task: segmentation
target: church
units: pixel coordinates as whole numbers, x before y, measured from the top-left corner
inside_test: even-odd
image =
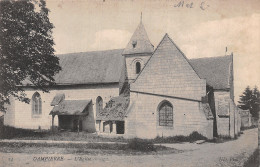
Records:
[[[237,107],[234,102],[234,91],[233,54],[217,57],[188,59],[167,33],[164,36],[156,48],[152,45],[141,21],[126,47],[122,49],[64,54],[58,55],[62,70],[54,77],[57,85],[50,87],[48,94],[40,91],[28,82],[24,83],[23,87],[27,96],[31,99],[29,104],[18,101],[14,97],[10,97],[10,104],[4,117],[4,124],[12,127],[28,129],[50,129],[56,127],[61,130],[82,131],[115,137],[122,136],[127,139],[136,137],[150,139],[157,137],[164,137],[180,135],[188,135],[195,131],[210,139],[219,136],[227,136],[234,137],[239,133],[241,121]]]

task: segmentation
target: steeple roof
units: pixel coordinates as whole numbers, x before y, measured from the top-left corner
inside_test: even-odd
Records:
[[[145,53],[152,53],[154,49],[154,48],[149,39],[145,29],[141,21],[134,33],[129,42],[124,50],[122,54],[124,55],[128,54]]]

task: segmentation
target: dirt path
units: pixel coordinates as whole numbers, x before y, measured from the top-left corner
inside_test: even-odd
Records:
[[[150,166],[154,167],[163,166],[190,167],[196,167],[235,166],[242,166],[246,160],[253,152],[257,147],[257,129],[253,129],[245,131],[244,130],[244,134],[236,140],[218,144],[210,143],[205,143],[200,145],[192,144],[169,144],[166,146],[186,150],[182,153],[177,154],[157,155],[145,155],[131,156],[109,155],[74,155],[46,154],[39,154],[35,155],[31,154],[26,154],[0,153],[0,166],[15,166],[13,167],[21,166],[56,166],[69,167],[73,166],[77,167],[82,166],[104,166],[108,167],[123,166]],[[56,157],[55,161],[52,159]]]

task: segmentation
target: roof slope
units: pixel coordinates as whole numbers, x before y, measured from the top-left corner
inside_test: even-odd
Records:
[[[194,69],[200,77],[201,78],[206,79],[207,84],[211,86],[215,89],[226,89],[230,88],[229,82],[230,74],[230,70],[231,56],[223,56],[221,57],[214,57],[204,58],[194,59],[190,59],[190,62]]]
[[[127,114],[127,109],[130,101],[129,97],[123,96],[118,96],[110,99],[110,100],[102,111],[98,113],[97,114],[96,120],[107,120],[120,121],[124,120],[124,119]]]
[[[65,94],[63,93],[57,93],[53,99],[51,103],[51,106],[53,106],[57,105],[65,99]]]
[[[86,109],[87,105],[92,101],[90,100],[65,100],[61,102],[56,106],[54,106],[54,107],[50,113],[51,116],[51,114],[58,115],[83,115],[88,114],[83,112]]]
[[[206,95],[206,90],[202,89],[204,85],[206,88],[206,80],[199,78],[195,71],[190,64],[189,61],[167,34],[165,35],[159,44],[154,53],[148,61],[140,73],[137,78],[131,85],[131,91],[146,92],[155,94],[159,94],[184,98],[195,100],[201,100],[201,97]]]
[[[77,84],[100,83],[104,83],[119,82],[121,74],[121,72],[124,67],[124,58],[122,55],[122,49],[115,50],[98,51],[90,52],[83,52],[79,53],[63,54],[57,55],[60,60],[60,65],[62,69],[54,78],[57,84]]]
[[[126,47],[123,52],[123,54],[127,54],[144,53],[152,53],[154,49],[154,48],[149,39],[145,29],[142,23],[141,21],[134,33]]]

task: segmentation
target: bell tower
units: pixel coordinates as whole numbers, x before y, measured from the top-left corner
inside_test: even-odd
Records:
[[[143,24],[142,23],[142,14],[141,16],[141,20],[139,24],[122,54],[125,58],[127,71],[128,81],[130,83],[132,83],[136,78],[152,54],[154,50],[154,46],[151,43],[149,39]]]

